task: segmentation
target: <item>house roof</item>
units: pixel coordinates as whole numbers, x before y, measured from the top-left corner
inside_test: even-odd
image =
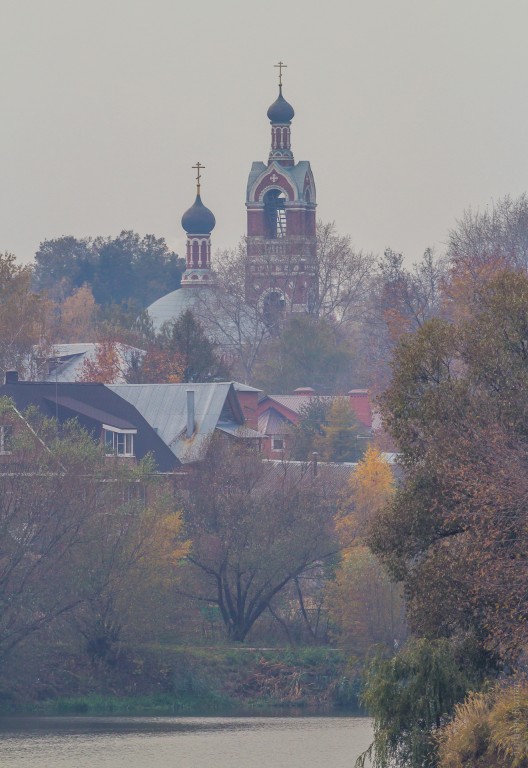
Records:
[[[346,395],[333,395],[301,394],[285,395],[281,394],[275,395],[265,395],[259,402],[259,420],[265,411],[274,406],[276,413],[293,424],[298,423],[299,417],[307,406],[316,399],[325,402],[331,403],[337,399],[346,400],[362,425],[370,429],[372,425],[372,417],[367,390],[352,390]]]
[[[82,374],[83,365],[86,360],[94,361],[97,351],[98,344],[94,341],[84,343],[57,344],[52,347],[46,361],[48,370],[43,375],[44,381],[75,383]],[[120,364],[120,368],[124,370],[129,367],[134,356],[144,356],[145,351],[125,344],[117,343],[116,349]],[[119,374],[115,383],[125,382],[123,375]]]
[[[357,464],[348,462],[318,462],[315,473],[313,462],[281,460],[266,460],[264,466],[264,472],[261,484],[271,490],[282,480],[286,479],[290,482],[298,482],[307,483],[316,482],[325,487],[328,496],[337,497],[342,493],[349,479],[356,469]]]
[[[264,433],[269,436],[272,435],[281,435],[290,433],[291,429],[291,422],[286,419],[272,407],[270,407],[259,416],[258,423],[258,427],[259,431]]]
[[[148,454],[152,455],[159,471],[170,472],[181,463],[148,422],[135,407],[105,385],[92,383],[38,382],[17,382],[0,386],[0,396],[7,396],[13,399],[18,410],[23,411],[34,404],[42,414],[48,417],[57,417],[61,422],[75,417],[80,424],[98,440],[101,435],[102,425],[106,424],[119,429],[137,429],[134,439],[134,451],[137,458],[142,459]]]
[[[108,385],[110,389],[135,407],[155,430],[174,455],[184,464],[202,458],[210,436],[217,428],[227,433],[240,437],[252,437],[263,436],[244,426],[244,417],[236,393],[234,385],[230,382],[218,383],[146,384]],[[187,394],[189,390],[194,392],[194,418],[195,430],[191,437],[187,438]]]
[[[117,416],[115,414],[104,411],[90,404],[87,404],[75,398],[64,396],[57,396],[53,394],[49,397],[43,398],[53,404],[57,404],[70,411],[75,415],[80,415],[85,416],[94,421],[121,429],[131,429],[136,427],[133,423]]]

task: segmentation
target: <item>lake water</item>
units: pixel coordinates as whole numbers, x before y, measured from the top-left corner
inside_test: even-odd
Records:
[[[0,718],[0,768],[102,768],[352,768],[355,759],[369,744],[372,738],[371,720],[359,717],[243,717],[239,718],[159,717],[37,717],[33,718]]]

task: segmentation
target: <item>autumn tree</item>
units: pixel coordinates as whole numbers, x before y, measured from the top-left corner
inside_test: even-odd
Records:
[[[128,372],[127,381],[130,383],[179,383],[184,381],[185,373],[185,366],[182,356],[178,353],[166,348],[158,346],[155,343],[148,346],[144,355],[137,361],[137,365],[132,365]]]
[[[369,446],[350,478],[339,505],[336,526],[341,547],[340,558],[333,581],[329,582],[327,588],[327,602],[333,627],[333,634],[354,650],[357,655],[363,656],[376,644],[384,645],[389,651],[401,644],[405,636],[404,606],[401,587],[391,581],[383,566],[365,544],[371,522],[376,515],[390,500],[394,492],[394,480],[390,465],[376,448]]]
[[[96,306],[92,292],[87,285],[83,285],[66,298],[55,307],[56,315],[55,326],[56,324],[55,337],[62,343],[86,342],[92,340],[95,328]]]
[[[11,369],[18,371],[22,377],[29,378],[37,373],[39,360],[46,354],[52,341],[52,317],[51,304],[41,295],[32,291],[32,267],[17,265],[14,254],[0,254],[0,375]]]
[[[26,420],[15,410],[10,400],[4,398],[0,404],[0,415],[3,429],[9,428],[11,436],[9,452],[3,459],[0,475],[0,657],[5,657],[22,641],[79,604],[82,598],[74,588],[75,554],[81,545],[85,527],[97,508],[97,478],[102,468],[102,452],[85,433],[71,427],[59,438],[48,425],[45,443]]]
[[[182,521],[180,512],[175,508],[174,498],[163,485],[164,479],[154,476],[152,462],[147,459],[136,466],[114,466],[111,473],[112,483],[105,486],[100,496],[100,504],[84,526],[82,547],[78,549],[75,558],[75,588],[80,598],[79,603],[66,615],[64,623],[83,639],[87,654],[95,660],[113,663],[123,640],[136,638],[141,622],[141,617],[159,593],[163,593],[164,585],[177,579],[179,561],[186,554],[188,547],[182,537]]]
[[[264,461],[258,452],[242,444],[213,439],[206,459],[191,477],[189,495],[184,501],[185,530],[193,544],[188,555],[189,577],[188,595],[203,603],[218,606],[228,637],[232,640],[242,642],[263,613],[269,609],[274,598],[296,578],[336,551],[333,516],[337,488],[332,488],[319,476],[313,476],[308,468],[285,464],[280,466]]]
[[[415,335],[405,337],[395,354],[393,381],[382,401],[386,425],[400,448],[406,480],[396,492],[392,505],[380,514],[375,523],[370,544],[391,570],[393,577],[404,581],[408,598],[411,628],[422,635],[451,637],[458,632],[476,635],[485,648],[512,662],[524,651],[528,617],[525,596],[528,582],[526,517],[524,509],[527,452],[525,418],[528,406],[528,375],[526,348],[528,332],[528,277],[522,272],[503,272],[480,288],[481,301],[470,318],[454,325],[438,319],[425,324]]]
[[[395,483],[392,468],[388,461],[375,446],[369,445],[354,471],[351,475],[340,503],[337,520],[337,528],[343,553],[345,557],[357,544],[365,545],[371,524],[377,515],[391,500],[395,491]]]
[[[0,401],[0,423],[4,440],[0,478],[0,661],[29,637],[51,626],[75,631],[84,638],[86,650],[92,658],[109,661],[123,632],[133,635],[132,628],[150,601],[154,600],[161,580],[174,581],[177,561],[185,554],[187,547],[181,536],[181,517],[164,480],[155,476],[150,459],[133,465],[104,457],[104,447],[72,421],[61,425],[42,417],[35,408],[21,414],[7,397]]]
[[[319,453],[322,459],[326,461],[345,462],[353,462],[358,460],[362,454],[365,447],[360,434],[362,429],[351,407],[347,397],[336,397],[331,401],[326,422],[322,427],[322,434],[316,437],[314,441],[314,447]]]

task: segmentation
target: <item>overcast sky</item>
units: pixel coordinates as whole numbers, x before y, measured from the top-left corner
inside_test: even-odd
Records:
[[[467,206],[482,209],[504,194],[518,195],[528,189],[528,1],[517,0],[201,0],[0,0],[0,250],[14,252],[22,262],[31,260],[41,240],[71,234],[77,236],[115,235],[125,228],[162,237],[183,254],[182,213],[192,204],[195,192],[193,164],[203,162],[202,199],[216,214],[213,249],[233,247],[245,230],[245,188],[252,160],[267,160],[271,130],[265,112],[277,94],[277,60],[285,61],[284,95],[295,108],[291,142],[296,160],[310,160],[316,180],[319,217],[351,236],[356,247],[379,253],[389,246],[404,253],[410,263],[428,246],[443,247],[447,233]]]

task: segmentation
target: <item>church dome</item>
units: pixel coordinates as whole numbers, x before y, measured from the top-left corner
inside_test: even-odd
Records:
[[[216,222],[213,213],[202,203],[200,195],[198,194],[194,203],[182,216],[181,223],[184,230],[190,235],[202,235],[209,234],[213,229]]]
[[[187,286],[175,290],[163,296],[151,304],[147,309],[156,331],[160,331],[163,323],[177,321],[187,310],[191,310],[199,321],[201,313],[200,310],[202,301],[210,302],[214,296],[214,290],[208,286]]]
[[[177,321],[186,311],[190,310],[198,321],[202,323],[208,336],[212,342],[225,349],[233,345],[233,338],[237,338],[241,329],[246,337],[254,333],[252,310],[244,304],[239,310],[238,324],[237,326],[221,300],[219,302],[218,289],[214,286],[187,285],[169,293],[152,303],[147,309],[156,331],[159,332],[165,322],[171,323]],[[214,322],[210,321],[214,316]]]
[[[277,99],[269,108],[267,112],[267,116],[272,124],[279,124],[290,123],[295,114],[292,106],[286,101],[282,95],[282,88],[280,87],[279,95]]]

